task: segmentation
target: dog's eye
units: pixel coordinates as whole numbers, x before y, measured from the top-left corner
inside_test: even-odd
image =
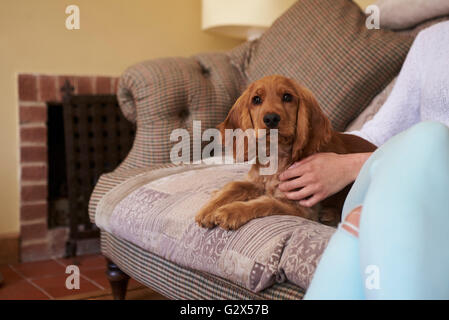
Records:
[[[288,93],[285,93],[282,98],[282,101],[285,102],[291,102],[293,99],[292,95]]]
[[[254,96],[252,99],[252,103],[255,105],[260,105],[262,102],[262,100],[260,96]]]

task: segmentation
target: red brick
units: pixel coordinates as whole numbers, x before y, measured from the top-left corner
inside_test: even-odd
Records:
[[[41,106],[35,106],[31,107],[27,106],[20,106],[20,123],[45,123],[47,120],[47,107],[45,106],[39,107]]]
[[[47,224],[45,220],[44,222],[34,223],[33,224],[21,225],[21,241],[44,239],[46,238],[47,230]]]
[[[50,257],[48,244],[45,242],[41,243],[29,244],[22,244],[21,249],[21,261],[24,262],[30,261],[45,260],[49,259]]]
[[[93,81],[92,77],[79,77],[78,80],[78,94],[93,94],[93,87],[92,83]]]
[[[20,134],[21,142],[26,142],[45,143],[47,140],[47,128],[45,127],[35,127],[29,128],[25,127],[24,129],[23,126],[20,130]]]
[[[27,186],[22,186],[21,189],[21,200],[22,202],[27,201],[39,201],[46,200],[47,198],[47,185],[31,185]]]
[[[19,90],[19,100],[24,101],[36,101],[37,99],[37,81],[36,76],[28,74],[20,74],[18,79],[19,83],[18,82]]]
[[[26,166],[21,168],[21,177],[22,181],[37,181],[46,180],[47,178],[47,166],[45,165],[35,165],[31,166]]]
[[[22,205],[20,210],[21,214],[21,221],[25,221],[43,218],[46,218],[48,214],[48,208],[47,203],[42,203],[38,204],[26,204]]]
[[[118,90],[118,86],[119,80],[118,78],[114,78],[112,79],[113,87],[113,92],[111,93],[116,94]]]
[[[50,76],[42,75],[39,77],[40,93],[40,101],[56,101],[57,99],[56,77],[54,76]]]
[[[111,92],[111,78],[109,77],[97,77],[96,80],[96,93],[99,94],[110,94]]]
[[[47,160],[47,148],[44,146],[24,146],[22,147],[21,148],[21,161],[22,163],[31,162],[46,162]]]

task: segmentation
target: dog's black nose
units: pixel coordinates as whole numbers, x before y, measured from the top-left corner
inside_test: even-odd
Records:
[[[263,120],[265,124],[268,128],[272,129],[277,127],[281,119],[279,115],[274,113],[269,113],[271,114],[266,114],[263,119]]]

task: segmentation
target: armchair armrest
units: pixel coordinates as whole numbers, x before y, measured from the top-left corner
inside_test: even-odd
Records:
[[[122,111],[127,119],[136,123],[137,129],[134,144],[129,154],[119,169],[146,167],[171,161],[169,155],[171,146],[176,142],[170,142],[170,134],[174,129],[181,128],[187,129],[192,137],[192,128],[193,120],[201,120],[202,130],[218,125],[226,116],[227,112],[239,95],[244,85],[244,79],[238,69],[231,64],[229,56],[225,53],[211,53],[198,55],[188,58],[165,58],[147,61],[135,65],[127,69],[120,78],[117,96]]]

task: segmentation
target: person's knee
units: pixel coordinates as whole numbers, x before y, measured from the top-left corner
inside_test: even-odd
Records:
[[[449,150],[449,128],[442,123],[431,121],[426,121],[424,122],[420,122],[404,132],[400,140],[402,145],[406,145],[412,153],[416,152],[420,153],[424,152],[427,153],[440,152],[445,150]]]
[[[427,174],[427,170],[420,169],[432,167],[439,168],[443,165],[447,166],[449,158],[449,128],[438,122],[425,121],[415,125],[389,140],[385,145],[381,146],[371,158],[370,174],[371,178],[380,174],[379,170],[383,172],[388,172],[388,176],[394,172],[404,172],[412,170],[418,170],[423,175]]]
[[[431,121],[426,121],[415,125],[409,130],[415,135],[420,137],[420,139],[429,142],[443,143],[447,145],[449,141],[449,128],[443,124],[439,122]]]

